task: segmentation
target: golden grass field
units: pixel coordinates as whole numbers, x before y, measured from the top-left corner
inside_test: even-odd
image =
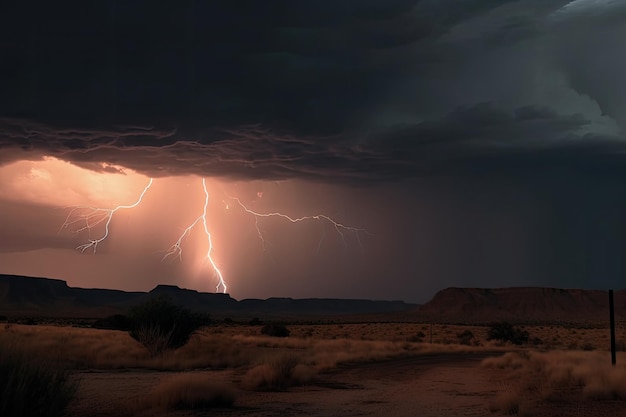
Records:
[[[563,415],[563,404],[578,404],[581,415],[626,415],[626,354],[619,351],[617,367],[610,367],[609,329],[566,326],[524,326],[532,338],[540,338],[542,343],[520,347],[486,340],[489,327],[436,324],[431,325],[415,323],[288,324],[291,335],[285,338],[262,336],[259,326],[221,324],[202,328],[182,348],[154,357],[126,332],[64,326],[0,324],[0,346],[17,350],[40,360],[69,367],[77,382],[77,393],[67,409],[71,416],[90,415],[205,415],[202,410],[210,409],[213,415],[380,415],[441,415],[445,408],[447,415]],[[621,322],[617,332],[618,345],[623,351],[626,328]],[[470,330],[474,337],[461,343],[458,334]],[[321,404],[335,404],[329,409]],[[294,412],[284,414],[286,407]]]

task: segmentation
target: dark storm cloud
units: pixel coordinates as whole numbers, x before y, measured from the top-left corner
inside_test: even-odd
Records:
[[[0,145],[4,148],[20,141],[24,153],[34,152],[72,161],[78,165],[99,171],[115,171],[119,169],[102,163],[119,165],[155,176],[190,174],[274,178],[297,177],[318,180],[340,178],[349,181],[367,180],[373,181],[458,171],[484,172],[518,169],[536,170],[542,166],[526,163],[537,157],[548,169],[552,163],[575,168],[584,165],[592,168],[606,163],[607,157],[615,157],[626,152],[626,145],[613,137],[596,135],[582,132],[591,123],[581,115],[561,115],[550,109],[527,106],[507,112],[490,103],[482,103],[470,108],[460,107],[443,117],[414,124],[407,124],[361,134],[355,137],[345,136],[307,138],[269,132],[259,127],[217,130],[207,135],[208,139],[191,140],[180,138],[177,132],[152,129],[128,128],[115,131],[92,131],[85,129],[58,129],[4,120],[5,130],[0,135]]]
[[[566,1],[437,0],[349,1],[223,1],[203,2],[75,2],[71,5],[14,3],[0,12],[3,64],[0,70],[0,164],[16,159],[53,155],[96,170],[112,170],[110,164],[128,167],[156,176],[187,173],[260,178],[298,177],[320,180],[381,180],[458,170],[481,171],[512,166],[534,169],[526,163],[539,151],[547,164],[602,164],[605,153],[617,158],[622,152],[620,132],[605,128],[606,120],[592,108],[596,105],[619,125],[624,99],[609,88],[621,68],[604,70],[605,80],[593,81],[593,58],[577,70],[571,68],[578,54],[609,56],[600,44],[609,29],[593,36],[581,53],[565,41],[576,28],[562,18],[549,20]],[[549,77],[563,81],[555,95],[541,93],[553,87]],[[597,16],[586,27],[589,32],[606,22]]]

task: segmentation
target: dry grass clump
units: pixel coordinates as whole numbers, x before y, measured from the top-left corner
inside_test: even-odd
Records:
[[[169,349],[173,332],[173,328],[167,331],[153,324],[144,324],[132,331],[131,336],[132,337],[146,347],[151,356],[154,357],[161,355]]]
[[[242,345],[275,349],[275,348],[288,349],[306,349],[311,347],[315,342],[315,340],[309,338],[291,337],[279,338],[267,336],[254,336],[248,335],[236,334],[232,336],[232,340]]]
[[[66,407],[75,394],[76,385],[67,369],[59,364],[45,362],[40,359],[26,353],[23,349],[0,344],[0,415],[13,417],[62,416]]]
[[[185,346],[173,351],[168,351],[159,356],[145,358],[139,362],[139,366],[162,370],[187,370],[201,368],[221,369],[228,368],[235,368],[249,365],[258,354],[258,347],[251,344],[244,344],[230,337],[224,337],[217,335],[211,335],[200,332],[193,335]]]
[[[43,359],[54,361],[62,360],[71,363],[74,367],[107,368],[119,368],[136,367],[139,360],[148,356],[145,348],[131,338],[126,332],[111,330],[50,326],[32,326],[14,325],[9,328],[0,330],[0,344],[13,343],[26,347],[29,352]]]
[[[513,414],[524,414],[523,411],[530,409],[543,401],[573,401],[581,398],[591,400],[626,400],[626,355],[620,355],[617,366],[611,366],[608,352],[566,351],[536,352],[532,351],[508,352],[500,357],[484,359],[481,366],[508,370],[509,372],[501,393],[493,402],[491,406],[492,410]]]
[[[419,345],[406,342],[374,341],[367,340],[339,339],[286,338],[277,338],[265,336],[234,336],[232,340],[253,348],[257,351],[257,360],[266,361],[262,357],[262,353],[257,348],[265,348],[266,352],[289,351],[297,351],[300,358],[306,358],[306,365],[312,366],[319,370],[332,369],[341,363],[371,361],[390,358],[404,355],[417,351]]]
[[[233,386],[223,383],[219,383],[212,381],[208,375],[200,373],[187,373],[176,375],[165,379],[156,386],[142,405],[144,407],[164,410],[208,408],[215,407],[231,407],[234,403],[236,399],[236,391]]]
[[[311,381],[318,372],[315,368],[302,362],[302,359],[297,355],[289,354],[278,355],[271,358],[265,363],[260,364],[251,368],[242,378],[241,383],[243,388],[251,390],[265,390],[269,391],[284,390],[290,387],[295,386],[303,385]]]
[[[489,410],[492,412],[499,412],[506,415],[525,415],[527,411],[523,408],[524,404],[522,400],[522,396],[519,392],[506,390],[498,396],[489,404]]]
[[[312,362],[321,370],[330,369],[334,368],[339,364],[349,362],[367,362],[386,359],[403,356],[409,354],[416,346],[407,342],[372,341],[366,340],[338,339],[334,340],[319,340],[315,342],[312,348]]]

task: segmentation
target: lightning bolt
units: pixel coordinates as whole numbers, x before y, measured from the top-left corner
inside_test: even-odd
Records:
[[[74,224],[79,223],[84,223],[84,225],[73,231],[76,234],[86,230],[91,234],[91,229],[103,222],[105,222],[104,232],[101,237],[94,239],[90,238],[88,242],[75,248],[84,253],[88,248],[93,248],[93,254],[96,253],[98,245],[108,237],[109,233],[109,227],[114,214],[121,209],[129,209],[137,207],[143,199],[146,193],[152,185],[154,179],[150,178],[149,182],[141,193],[138,199],[135,203],[128,205],[120,205],[112,209],[99,208],[87,206],[81,206],[72,208],[61,228],[61,230],[65,229]]]
[[[95,254],[99,244],[109,237],[110,224],[116,212],[123,209],[131,209],[137,207],[143,200],[145,195],[153,183],[152,177],[135,202],[128,205],[119,205],[111,209],[86,206],[78,206],[71,209],[60,230],[66,229],[79,223],[81,224],[72,232],[78,234],[84,231],[89,231],[90,239],[85,243],[77,247],[82,253],[91,248]],[[214,246],[208,224],[208,208],[210,197],[206,184],[206,179],[202,177],[202,188],[205,196],[202,211],[183,231],[176,241],[168,248],[161,260],[162,261],[172,257],[182,260],[183,244],[185,240],[197,225],[201,223],[208,247],[205,259],[210,265],[218,282],[216,286],[216,291],[226,293],[227,287],[223,274],[213,258]],[[262,243],[264,250],[266,250],[266,242],[260,223],[261,218],[277,217],[292,223],[298,223],[306,221],[313,221],[326,222],[333,226],[345,246],[347,246],[346,233],[352,233],[361,247],[361,234],[370,234],[366,229],[349,226],[337,221],[325,214],[320,214],[298,217],[293,217],[280,212],[274,212],[264,213],[253,210],[246,206],[239,198],[230,196],[224,192],[227,198],[239,205],[244,212],[254,217],[257,234]],[[91,238],[91,232],[93,228],[104,223],[104,232],[99,238]],[[222,200],[226,210],[232,209],[230,205],[226,200]],[[318,252],[326,233],[324,229],[323,234],[318,245]],[[262,194],[257,194],[260,199]]]
[[[206,181],[203,177],[202,184],[205,197],[202,214],[197,217],[183,232],[178,239],[168,250],[163,257],[162,261],[171,256],[176,256],[182,260],[182,243],[196,225],[201,222],[207,239],[208,247],[206,258],[211,265],[218,280],[216,291],[219,292],[221,287],[223,293],[227,292],[227,286],[221,271],[212,257],[213,248],[212,237],[208,229],[207,216],[207,212],[209,201],[209,194],[206,185]]]
[[[295,218],[280,212],[261,213],[248,208],[238,197],[227,196],[232,200],[236,202],[245,212],[255,217],[255,226],[258,236],[262,243],[264,250],[266,249],[266,242],[259,224],[259,219],[273,217],[278,217],[286,220],[292,223],[297,223],[314,220],[319,221],[325,221],[331,224],[341,238],[345,247],[347,245],[345,232],[351,232],[356,238],[359,246],[362,246],[360,234],[362,233],[369,234],[366,229],[349,226],[339,222],[324,214],[319,214],[299,217]],[[321,244],[321,240],[318,246],[318,251]]]

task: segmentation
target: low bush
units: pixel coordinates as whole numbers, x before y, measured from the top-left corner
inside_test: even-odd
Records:
[[[510,342],[517,345],[521,345],[529,341],[529,333],[526,331],[518,328],[507,322],[498,322],[491,325],[488,331],[487,340],[498,340],[504,342]]]
[[[408,337],[407,336],[407,341],[410,342],[419,343],[423,342],[425,335],[422,331],[418,331],[417,333]]]
[[[262,322],[258,317],[254,317],[247,323],[252,326],[257,326],[262,324]]]
[[[583,351],[591,351],[595,350],[595,346],[592,344],[588,342],[586,343],[584,343],[581,347]]]
[[[98,329],[119,330],[124,331],[128,331],[132,329],[132,320],[128,317],[124,315],[120,314],[117,314],[109,316],[97,320],[90,326]]]
[[[268,336],[277,337],[287,337],[290,335],[290,331],[286,326],[278,324],[267,324],[261,329],[261,333]]]
[[[473,332],[469,330],[464,330],[464,331],[457,334],[457,337],[460,344],[466,345],[470,345],[473,340],[475,340],[475,338]]]
[[[271,391],[279,391],[284,390],[292,386],[302,385],[312,380],[316,373],[316,369],[310,366],[300,363],[300,358],[294,355],[287,354],[275,357],[267,362],[251,368],[243,377],[241,382],[243,387],[250,390]]]
[[[129,333],[132,337],[144,345],[153,356],[158,355],[169,349],[175,349],[185,345],[193,333],[201,326],[208,323],[208,316],[195,314],[186,309],[172,303],[165,297],[160,296],[151,298],[131,309],[130,316],[132,323],[132,327]]]

